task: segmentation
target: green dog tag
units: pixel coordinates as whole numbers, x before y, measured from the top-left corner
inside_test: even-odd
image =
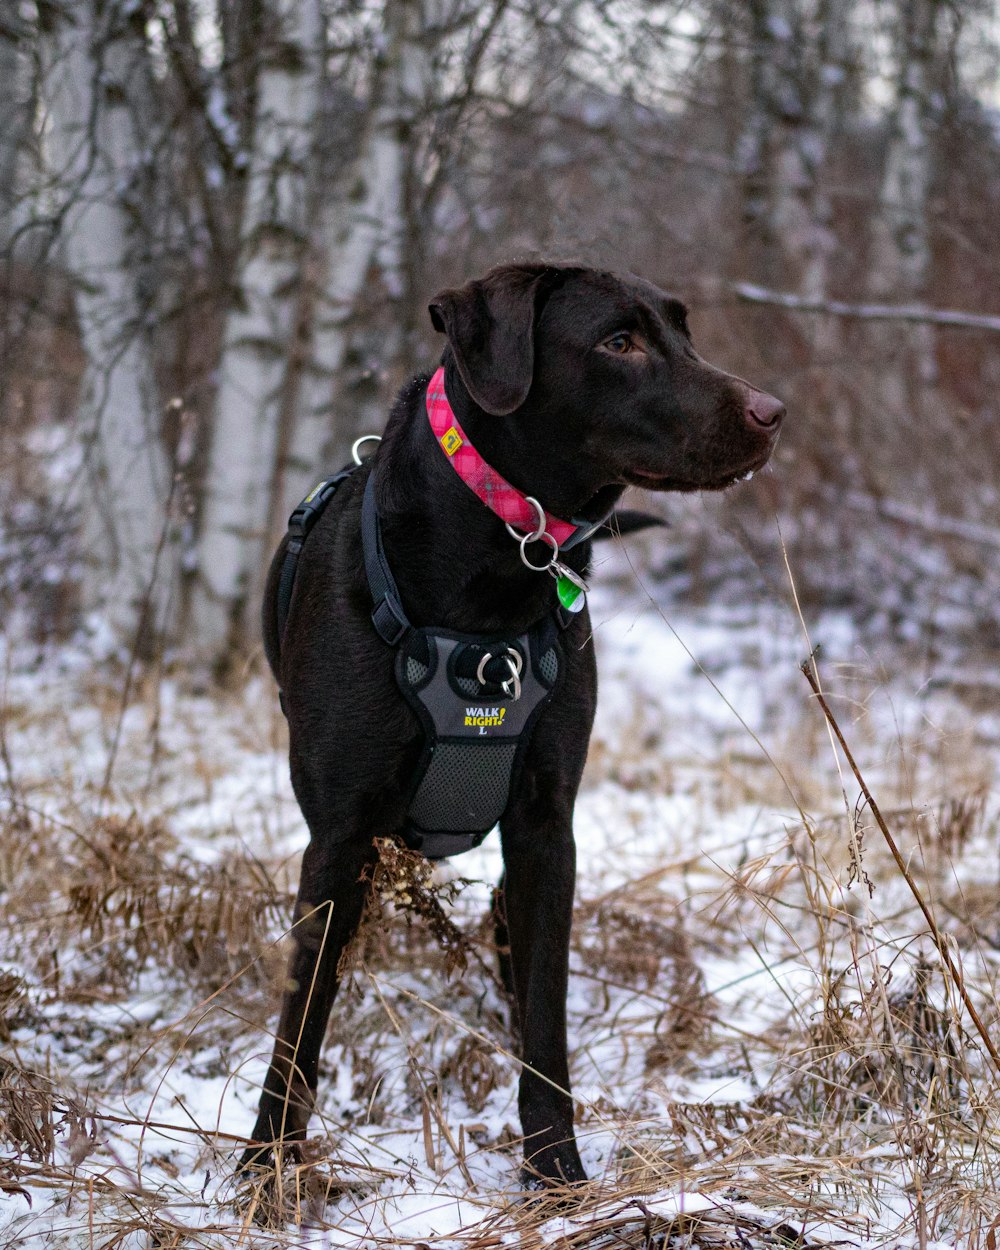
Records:
[[[583,587],[561,573],[557,578],[557,596],[562,607],[570,613],[577,613],[584,607],[586,596]]]

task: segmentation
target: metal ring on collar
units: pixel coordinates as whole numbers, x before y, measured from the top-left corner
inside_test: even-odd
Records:
[[[536,528],[527,537],[528,541],[536,541],[540,539],[546,534],[547,520],[545,512],[538,500],[534,497],[526,496],[525,500],[536,510]],[[505,522],[506,528],[509,534],[519,542],[524,536],[510,524]]]
[[[551,545],[551,554],[546,565],[535,565],[528,558],[526,554],[526,544],[532,541],[536,541],[535,535],[530,534],[524,535],[519,544],[521,560],[525,566],[533,571],[548,571],[556,564],[560,551],[560,547],[556,538],[545,530],[539,535],[537,540],[546,541]]]
[[[521,655],[516,649],[508,647],[506,651],[500,655],[509,664],[513,676],[520,676],[523,666],[523,661]],[[477,668],[476,675],[477,682],[481,685],[486,684],[485,670],[486,666],[492,659],[496,658],[492,652],[486,652],[482,657]]]
[[[352,446],[351,453],[354,463],[359,466],[363,463],[359,453],[361,446],[367,442],[372,441],[380,442],[382,437],[377,435],[370,434],[361,437],[355,440]]]

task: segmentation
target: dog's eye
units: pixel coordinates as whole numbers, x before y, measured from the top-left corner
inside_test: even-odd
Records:
[[[602,346],[612,353],[622,355],[629,353],[635,349],[635,342],[629,334],[623,332],[614,335],[603,343]]]

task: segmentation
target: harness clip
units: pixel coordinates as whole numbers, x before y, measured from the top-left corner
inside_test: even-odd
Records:
[[[392,595],[387,593],[374,608],[371,618],[376,631],[387,645],[394,646],[403,638],[409,628],[409,622],[398,602]]]

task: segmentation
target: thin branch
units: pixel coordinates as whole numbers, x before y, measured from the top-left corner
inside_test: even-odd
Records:
[[[978,314],[959,310],[937,309],[917,304],[896,305],[874,304],[852,304],[840,301],[812,299],[789,292],[779,292],[748,283],[735,283],[730,288],[743,301],[780,307],[792,311],[823,314],[858,320],[894,320],[1000,333],[1000,315]]]

